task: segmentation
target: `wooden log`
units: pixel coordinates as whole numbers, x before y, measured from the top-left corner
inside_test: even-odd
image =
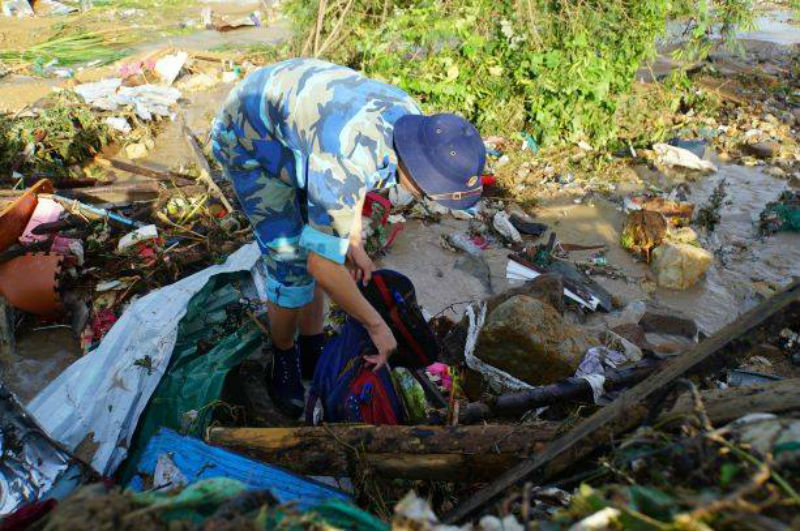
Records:
[[[95,161],[100,165],[106,167],[112,167],[119,170],[138,175],[149,177],[159,181],[172,182],[179,186],[184,186],[196,184],[196,180],[189,175],[171,171],[162,171],[149,168],[114,159],[105,159],[99,158]]]
[[[446,524],[460,522],[473,515],[508,489],[523,481],[531,481],[535,485],[539,485],[576,462],[609,443],[622,434],[636,427],[648,418],[651,406],[664,400],[671,384],[688,374],[703,373],[735,364],[737,360],[766,339],[774,338],[783,327],[800,322],[800,281],[795,281],[791,286],[758,305],[706,340],[674,359],[662,369],[623,394],[616,400],[580,423],[571,431],[550,443],[543,452],[525,460],[462,503],[445,517]]]
[[[701,392],[701,398],[706,412],[712,424],[719,424],[729,422],[747,414],[759,412],[766,413],[778,413],[795,410],[800,410],[800,379],[787,379],[747,387],[731,388],[723,390],[718,389]],[[690,393],[684,393],[679,396],[671,410],[662,413],[658,418],[658,423],[667,425],[684,420],[695,413],[695,406],[693,398]]]
[[[348,474],[355,459],[354,450],[377,470],[389,477],[424,479],[476,480],[496,477],[498,471],[507,469],[522,458],[542,449],[543,444],[553,438],[557,428],[554,422],[538,425],[426,426],[337,425],[318,427],[275,428],[228,428],[216,427],[209,430],[206,438],[210,443],[226,447],[264,461],[283,466],[300,473],[310,475]]]

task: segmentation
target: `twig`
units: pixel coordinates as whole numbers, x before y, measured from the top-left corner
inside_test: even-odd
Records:
[[[317,18],[314,30],[313,53],[314,57],[318,57],[319,44],[322,28],[324,21],[327,4],[327,0],[319,0]]]
[[[327,49],[341,29],[344,22],[350,10],[354,4],[354,0],[349,0],[345,7],[342,11],[340,17],[323,44],[315,54],[316,57],[322,55]]]

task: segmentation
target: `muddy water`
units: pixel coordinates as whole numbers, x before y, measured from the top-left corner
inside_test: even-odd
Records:
[[[78,342],[74,337],[71,329],[63,328],[55,328],[47,330],[29,330],[19,332],[17,336],[17,348],[18,358],[8,366],[0,366],[3,381],[20,399],[24,403],[28,402],[51,381],[80,356],[81,352]]]
[[[619,206],[604,199],[588,201],[576,206],[567,198],[553,200],[537,212],[539,219],[554,228],[561,242],[585,244],[608,244],[607,261],[625,277],[615,280],[599,277],[598,282],[615,295],[627,302],[638,299],[652,298],[693,317],[707,334],[717,330],[760,301],[773,288],[787,284],[795,276],[800,276],[800,234],[784,233],[764,238],[758,235],[757,224],[758,216],[768,202],[773,201],[787,186],[786,181],[769,176],[760,169],[733,165],[720,165],[719,172],[691,184],[689,200],[700,206],[706,202],[719,182],[725,178],[728,192],[726,203],[720,213],[721,221],[713,233],[706,235],[701,230],[701,244],[715,255],[715,261],[704,279],[686,292],[657,288],[653,281],[654,276],[645,264],[637,261],[618,244],[624,216]],[[573,259],[581,260],[580,253],[573,253]]]

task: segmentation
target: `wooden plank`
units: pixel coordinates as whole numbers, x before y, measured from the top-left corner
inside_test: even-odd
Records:
[[[800,318],[800,281],[795,281],[791,286],[755,307],[709,338],[671,361],[665,367],[622,395],[616,400],[580,423],[573,430],[549,444],[544,452],[522,462],[455,508],[445,519],[446,523],[460,522],[474,514],[511,487],[523,481],[531,481],[537,486],[575,462],[610,442],[619,435],[634,428],[648,418],[650,400],[664,397],[667,387],[677,379],[692,373],[718,369],[735,360],[737,354],[742,355],[790,323],[796,324]],[[753,330],[765,324],[769,324],[767,332]]]
[[[800,379],[788,379],[745,387],[709,390],[701,392],[701,398],[706,412],[711,422],[716,424],[729,422],[747,414],[759,412],[768,413],[778,413],[796,410],[800,410]],[[695,403],[690,393],[683,393],[677,399],[673,408],[659,415],[657,423],[662,424],[668,424],[684,420],[695,412]]]

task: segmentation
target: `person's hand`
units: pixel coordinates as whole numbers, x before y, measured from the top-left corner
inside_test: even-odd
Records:
[[[351,270],[351,275],[356,282],[362,282],[364,286],[367,286],[371,280],[372,274],[376,269],[375,265],[364,249],[363,245],[351,243],[348,249],[347,257]]]
[[[379,352],[374,355],[365,355],[363,358],[369,363],[374,365],[373,371],[377,371],[387,364],[389,356],[396,350],[398,345],[396,340],[387,324],[381,319],[379,324],[372,326],[367,326],[367,330],[373,343]]]

